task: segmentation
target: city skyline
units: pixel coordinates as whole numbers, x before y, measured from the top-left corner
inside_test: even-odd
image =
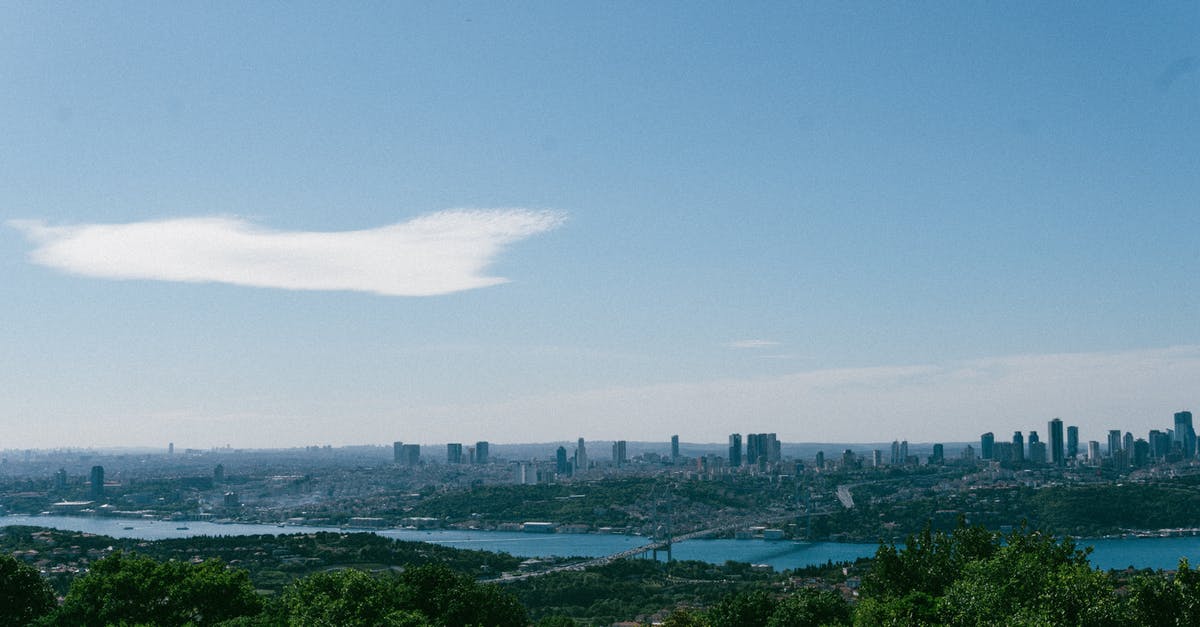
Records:
[[[1200,212],[1196,211],[1200,88],[1200,6],[1127,4],[890,6],[826,3],[698,6],[682,3],[501,6],[470,2],[452,5],[229,7],[12,5],[0,8],[0,256],[7,297],[0,306],[0,448],[115,446],[282,447],[314,444],[571,441],[582,432],[604,440],[652,440],[674,432],[696,441],[724,442],[730,432],[771,433],[788,442],[970,441],[999,424],[1041,429],[1055,416],[1084,433],[1081,448],[1114,425],[1143,434],[1179,410],[1200,406]]]

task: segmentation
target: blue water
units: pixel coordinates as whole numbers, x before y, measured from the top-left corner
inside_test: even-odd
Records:
[[[435,543],[456,548],[506,552],[519,557],[604,556],[644,545],[649,541],[645,537],[613,534],[538,534],[521,532],[387,529],[374,532],[389,538]],[[847,543],[717,539],[697,539],[676,544],[673,548],[674,558],[720,563],[730,560],[771,566],[778,570],[871,557],[878,546],[872,543]],[[188,522],[57,516],[0,516],[0,526],[28,525],[86,532],[114,537],[152,540],[202,535],[221,536],[264,534],[282,534],[344,531],[334,527],[234,523]],[[1078,540],[1078,546],[1093,546],[1090,563],[1102,569],[1147,568],[1175,569],[1181,557],[1187,557],[1192,564],[1200,564],[1200,537]]]

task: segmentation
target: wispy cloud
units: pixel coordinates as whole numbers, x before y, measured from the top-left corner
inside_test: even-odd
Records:
[[[544,433],[547,440],[577,436],[661,440],[673,432],[698,441],[721,441],[730,431],[774,431],[787,441],[885,441],[902,436],[915,441],[971,441],[984,431],[1043,430],[1047,420],[1057,416],[1080,427],[1083,440],[1101,439],[1108,429],[1119,428],[1143,435],[1150,428],[1169,428],[1173,412],[1198,406],[1195,382],[1200,380],[1200,345],[1169,348],[1110,352],[1004,356],[937,364],[816,370],[771,377],[671,383],[601,389],[480,404],[405,409],[405,413],[425,417],[416,427],[445,430],[429,438],[452,437],[454,429],[471,430],[500,441],[514,440],[506,426],[520,420],[529,433]]]
[[[507,279],[487,275],[484,270],[509,243],[556,228],[565,220],[562,213],[519,209],[497,210],[452,210],[427,214],[402,223],[364,230],[337,232],[280,231],[261,227],[243,219],[230,217],[197,217],[128,223],[51,226],[37,220],[15,220],[7,222],[37,245],[30,255],[32,262],[73,274],[112,279],[144,279],[186,282],[218,282],[238,285],[299,290],[349,290],[401,296],[431,296],[496,285]]]
[[[762,339],[743,339],[729,342],[724,346],[733,349],[759,349],[778,346],[780,342]]]

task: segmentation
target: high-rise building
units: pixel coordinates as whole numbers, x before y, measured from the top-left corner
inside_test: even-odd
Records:
[[[93,499],[104,499],[104,469],[101,465],[96,465],[91,468],[90,477],[90,494]]]
[[[462,443],[447,443],[447,464],[461,464],[463,461],[463,447]]]
[[[573,475],[579,476],[588,473],[589,465],[584,438],[580,437],[577,442],[577,447],[574,456],[574,464]]]
[[[478,441],[475,446],[475,457],[474,459],[476,464],[484,465],[489,464],[490,460],[489,449],[489,443],[486,441]]]
[[[400,441],[395,441],[393,444],[393,461],[398,464],[402,462],[403,458],[403,443]]]
[[[933,446],[933,451],[928,460],[930,465],[940,465],[944,463],[944,445],[936,442]]]
[[[1014,460],[1014,448],[1012,442],[999,441],[1001,442],[995,442],[993,452],[994,456],[993,459],[1002,462],[1010,462]]]
[[[1036,431],[1030,430],[1027,442],[1029,444],[1040,442],[1040,439]]]
[[[680,457],[679,440],[679,435],[671,435],[671,460],[672,464],[678,463]]]
[[[1157,430],[1151,430],[1148,437],[1149,453],[1150,458],[1158,460],[1164,459],[1171,453],[1171,437],[1169,433],[1164,432]]]
[[[980,437],[981,444],[980,451],[980,457],[985,460],[989,460],[994,459],[993,452],[995,438],[993,432],[985,432]]]
[[[1079,431],[1077,426],[1068,426],[1066,433],[1066,456],[1073,459],[1073,458],[1077,457],[1079,449]]]
[[[1012,440],[1012,461],[1017,462],[1025,461],[1025,447],[1023,435],[1020,431],[1015,431]]]
[[[1097,441],[1088,441],[1088,461],[1090,465],[1097,466],[1100,464],[1100,443]]]
[[[1196,451],[1196,433],[1193,426],[1192,415],[1191,411],[1182,411],[1174,414],[1175,434],[1175,441],[1179,443],[1183,457],[1186,459],[1194,458]]]
[[[1109,430],[1107,440],[1107,447],[1108,456],[1115,458],[1122,449],[1121,444],[1121,431],[1117,429],[1115,430]]]
[[[734,433],[729,436],[728,461],[729,466],[735,468],[742,465],[742,438],[740,434]]]
[[[567,452],[564,446],[559,446],[556,451],[556,473],[561,476],[566,476],[570,474],[570,468],[567,457]]]
[[[213,478],[215,484],[220,484],[224,483],[225,477],[225,469],[223,465],[219,463],[214,467]]]
[[[900,444],[900,456],[902,464],[909,464],[909,459],[908,444],[907,440],[902,440]]]
[[[1146,466],[1149,461],[1149,444],[1147,440],[1139,439],[1134,440],[1132,447],[1133,452],[1132,459],[1133,466],[1140,468]]]
[[[872,466],[877,468],[882,466],[882,451],[878,449],[874,449],[872,455]]]
[[[627,441],[624,440],[614,441],[612,446],[613,462],[617,467],[623,467],[627,462]]]
[[[68,477],[65,468],[60,468],[55,474],[55,488],[58,490],[65,490],[68,483]]]
[[[1123,437],[1122,442],[1123,442],[1122,449],[1127,453],[1128,461],[1132,461],[1133,447],[1135,439],[1131,432],[1126,432]]]
[[[824,468],[825,462],[825,456],[823,451],[818,451],[815,456],[814,461],[815,467],[819,470]]]
[[[901,458],[900,444],[898,440],[894,440],[891,444],[890,465],[895,466],[903,465],[904,461],[902,457]]]
[[[1047,444],[1038,440],[1033,440],[1028,444],[1029,452],[1029,461],[1035,465],[1043,465],[1047,463]]]
[[[744,461],[746,465],[757,465],[767,463],[775,463],[779,461],[779,451],[780,447],[775,433],[763,433],[761,434],[748,434],[746,438],[746,453]]]
[[[174,444],[173,442],[169,442],[168,447],[168,455],[173,455],[174,453]]]
[[[1065,465],[1065,455],[1063,421],[1057,417],[1048,422],[1049,446],[1049,462],[1057,466],[1061,466]]]
[[[420,465],[420,445],[416,444],[403,444],[401,452],[401,465],[413,467]]]

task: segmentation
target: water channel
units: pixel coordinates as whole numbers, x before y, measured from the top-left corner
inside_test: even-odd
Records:
[[[456,548],[506,552],[519,557],[583,556],[596,557],[613,554],[649,543],[645,537],[614,534],[527,533],[512,531],[487,531],[380,529],[371,532],[390,538],[435,543]],[[188,522],[92,517],[0,515],[0,526],[26,525],[78,531],[121,538],[152,540],[198,536],[226,536],[347,531],[336,527],[239,523]],[[775,541],[756,539],[695,539],[676,544],[673,548],[674,558],[720,563],[731,560],[756,564],[766,564],[780,570],[872,556],[878,546],[872,543],[854,543]],[[1077,541],[1080,546],[1092,546],[1091,564],[1102,569],[1145,568],[1174,569],[1182,556],[1194,564],[1200,562],[1200,536],[1175,537],[1103,538]]]

